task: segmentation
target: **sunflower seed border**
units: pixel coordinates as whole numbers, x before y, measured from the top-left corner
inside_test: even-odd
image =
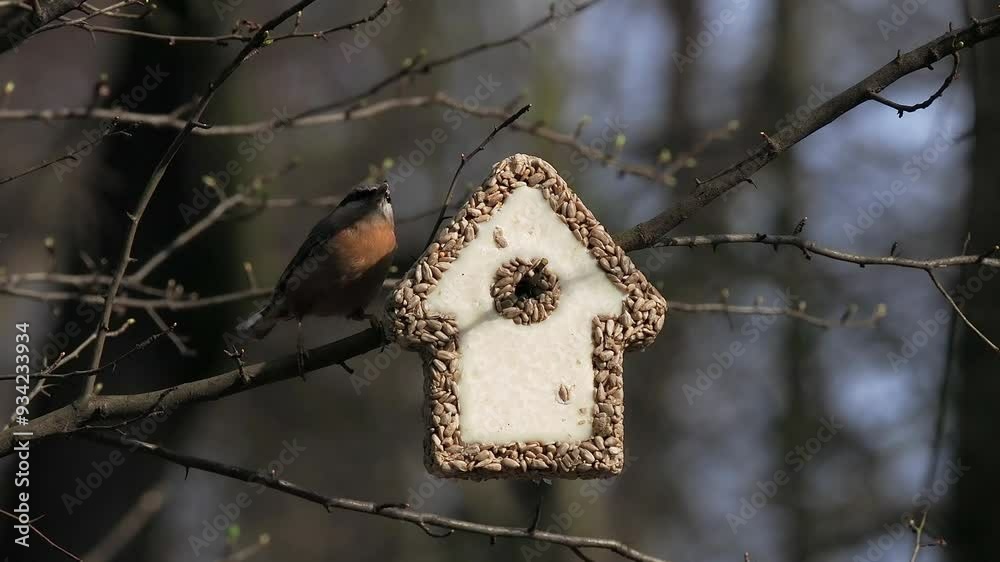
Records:
[[[440,476],[481,480],[496,478],[605,478],[620,474],[625,462],[624,439],[623,351],[645,348],[653,342],[666,317],[666,301],[648,281],[551,165],[537,157],[517,153],[495,164],[489,176],[412,267],[386,301],[387,325],[390,337],[405,348],[420,352],[424,366],[425,465],[430,473]],[[463,248],[475,238],[513,190],[527,187],[540,189],[552,209],[594,257],[611,282],[624,292],[622,314],[593,318],[592,327],[595,406],[592,411],[593,438],[579,442],[463,443],[461,432],[457,388],[461,375],[459,368],[460,333],[453,317],[428,314],[424,303]]]

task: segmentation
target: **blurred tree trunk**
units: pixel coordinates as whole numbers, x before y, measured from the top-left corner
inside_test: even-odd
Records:
[[[32,507],[45,515],[44,529],[57,530],[53,539],[81,557],[97,544],[158,479],[167,465],[124,452],[125,461],[106,476],[97,467],[107,467],[112,449],[66,439],[49,441],[32,447]],[[132,211],[151,173],[177,131],[136,129],[129,138],[118,136],[106,139],[93,158],[63,185],[64,189],[85,191],[98,218],[85,217],[75,205],[63,205],[65,231],[55,234],[61,262],[56,270],[86,273],[79,256],[81,252],[106,261],[101,267],[109,274],[119,255],[128,226],[127,213]],[[109,95],[101,104],[119,103],[124,109],[145,112],[168,112],[189,101],[216,76],[219,56],[236,48],[209,50],[204,46],[170,46],[164,41],[131,40],[102,35],[101,40],[119,42],[121,57],[110,70]],[[202,352],[198,357],[183,358],[166,337],[121,365],[113,375],[102,375],[103,393],[138,392],[180,383],[211,372],[221,344],[219,333],[232,326],[227,320],[236,316],[230,307],[174,316],[168,310],[161,315],[167,323],[178,321],[177,331],[191,348]],[[141,261],[156,252],[186,227],[178,206],[190,203],[199,176],[221,161],[202,145],[197,149],[185,148],[178,154],[144,216],[132,255]],[[216,257],[233,253],[233,238],[216,230],[174,256],[147,281],[161,287],[173,276],[189,290],[207,294],[234,289],[233,272],[204,266]],[[209,6],[191,2],[162,7],[138,29],[159,33],[181,34],[216,33],[219,23]],[[160,329],[141,309],[113,315],[113,328],[132,316],[138,321],[125,335],[109,340],[102,361],[110,361]],[[82,327],[79,337],[64,348],[68,352],[94,330],[102,309],[83,309],[72,302],[63,306],[53,333],[63,332],[70,321]],[[33,402],[32,415],[66,404],[80,394],[82,379],[73,379]],[[189,417],[183,413],[155,426],[148,440],[161,443],[180,433]],[[140,535],[115,559],[140,560],[157,558]],[[155,88],[143,88],[143,79],[155,71],[166,75]],[[89,478],[99,484],[87,495],[76,491]],[[92,358],[93,347],[84,352],[75,367],[82,368]],[[66,499],[81,496],[81,503],[66,507]],[[85,130],[98,130],[98,122],[80,124]],[[42,42],[30,42],[22,48],[42,48]],[[77,130],[69,140],[75,145],[82,137]],[[123,94],[134,100],[132,106],[121,102]],[[196,137],[189,144],[207,142]],[[99,224],[97,231],[86,225]]]
[[[783,415],[776,419],[777,448],[774,452],[773,471],[782,470],[790,475],[788,483],[777,492],[776,503],[786,511],[787,525],[776,533],[785,539],[779,544],[784,559],[804,562],[810,559],[813,518],[807,507],[808,487],[804,473],[793,473],[786,459],[787,452],[801,446],[815,432],[817,399],[808,389],[815,389],[817,371],[808,364],[809,352],[819,344],[815,332],[790,323],[781,325],[784,349],[779,355],[780,380],[784,386],[778,393],[781,397],[775,399],[786,404]],[[775,132],[777,123],[785,124],[781,116],[799,106],[803,91],[808,91],[807,76],[803,70],[809,68],[807,52],[796,45],[803,45],[796,36],[796,15],[801,6],[793,0],[781,0],[775,3],[774,23],[775,37],[774,50],[760,86],[768,120],[760,130]],[[775,231],[788,234],[803,217],[802,210],[805,206],[797,179],[800,175],[794,151],[784,155],[774,163],[772,172],[776,180],[771,196],[780,200]],[[786,255],[776,277],[778,291],[789,288],[792,294],[798,294],[806,276],[805,261],[796,256]],[[779,305],[796,307],[796,301]],[[772,304],[770,295],[766,304]]]
[[[998,445],[996,403],[1000,393],[1000,358],[964,326],[959,325],[963,337],[959,347],[958,415],[959,431],[958,460],[970,468],[958,483],[953,523],[954,535],[945,537],[954,547],[953,557],[957,560],[989,560],[997,557],[996,537],[1000,536],[1000,519],[996,514],[996,506],[1000,504],[1000,449]],[[965,71],[973,80],[975,111],[974,148],[972,152],[972,185],[967,229],[971,234],[970,252],[980,252],[1000,242],[1000,222],[996,219],[1000,204],[1000,113],[1000,75],[997,71],[997,62],[1000,58],[1000,45],[994,40],[977,45],[974,69]],[[971,321],[994,342],[1000,340],[1000,280],[982,278],[982,287],[974,281],[981,268],[971,266],[965,274],[967,292],[979,289],[968,301],[963,310]]]

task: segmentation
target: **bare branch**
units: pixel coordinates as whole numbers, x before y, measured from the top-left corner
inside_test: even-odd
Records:
[[[1000,353],[1000,349],[972,323],[956,303],[948,292],[941,284],[932,271],[928,270],[927,273],[930,277],[934,285],[937,289],[945,298],[958,315],[968,327],[996,353]]]
[[[626,231],[615,235],[616,242],[627,252],[650,246],[718,197],[744,181],[750,181],[753,174],[803,139],[832,122],[841,115],[870,99],[869,92],[880,91],[904,76],[923,68],[962,49],[971,47],[981,41],[1000,35],[1000,15],[989,18],[977,21],[957,31],[951,31],[909,52],[900,55],[859,82],[819,106],[804,119],[783,128],[771,136],[764,135],[766,141],[749,152],[749,156],[725,169],[706,181],[699,183],[694,191],[670,209]]]
[[[328,496],[264,472],[259,472],[233,465],[184,454],[150,443],[123,436],[112,436],[100,432],[86,431],[77,435],[84,438],[117,447],[124,447],[177,464],[188,470],[196,469],[241,481],[256,484],[318,504],[329,511],[335,509],[349,511],[411,523],[427,532],[430,526],[449,530],[447,535],[430,534],[441,539],[455,531],[495,538],[527,539],[560,545],[575,549],[589,548],[610,551],[626,559],[641,562],[666,562],[661,559],[644,553],[617,540],[572,535],[514,527],[479,523],[416,510],[402,504],[389,505],[351,498]]]
[[[62,161],[71,159],[74,160],[79,160],[76,155],[102,142],[106,137],[121,134],[129,137],[131,134],[126,131],[113,129],[106,132],[102,133],[96,140],[83,143],[80,147],[62,156],[50,159],[32,167],[8,177],[0,179],[0,185],[10,182],[35,172]]]
[[[44,25],[56,20],[81,4],[81,0],[34,0],[33,5],[23,9],[13,10],[8,13],[0,14],[0,34],[4,39],[0,44],[0,54],[12,49],[16,49],[35,32]]]
[[[29,379],[40,375],[48,375],[70,361],[76,358],[96,340],[97,336],[96,332],[90,335],[73,350],[69,354],[64,353],[59,356],[53,363],[38,374],[28,374]],[[34,398],[40,394],[45,393],[46,389],[56,386],[57,383],[50,384],[46,382],[45,377],[43,376],[36,384],[29,394],[28,402],[30,403]],[[124,322],[119,328],[108,332],[108,337],[115,337],[119,336],[135,324],[135,320],[130,318]],[[17,415],[16,410],[10,415],[8,423],[4,426],[3,430],[8,430],[15,421]]]
[[[212,377],[142,394],[96,396],[85,406],[69,405],[39,417],[20,429],[33,433],[32,439],[41,439],[55,435],[72,433],[87,426],[90,422],[140,419],[161,410],[172,410],[182,406],[216,399],[282,380],[300,377],[296,353],[273,360],[249,365],[239,362],[236,369]],[[668,309],[687,312],[725,313],[756,315],[780,315],[801,320],[811,325],[823,328],[838,326],[869,327],[885,315],[884,307],[879,307],[868,320],[855,321],[844,318],[837,322],[806,314],[804,309],[730,305],[723,303],[696,304],[668,301]],[[333,365],[338,365],[351,358],[375,349],[385,343],[382,334],[373,328],[309,351],[304,371],[309,372]],[[13,441],[11,431],[0,432],[0,457],[10,454]],[[265,288],[261,294],[270,294],[270,290]]]
[[[62,358],[52,366],[40,372],[28,374],[29,378],[44,379],[63,379],[90,375],[117,369],[118,364],[134,354],[143,350],[163,336],[174,330],[176,324],[166,327],[161,331],[149,336],[115,359],[95,369],[80,370],[64,373],[52,373],[57,368],[69,360],[69,356]],[[134,324],[134,320],[129,319],[120,329],[109,333],[109,336],[118,335],[128,327]],[[0,375],[0,380],[15,380],[20,375],[10,374],[8,375]],[[83,343],[87,344],[96,336],[92,336]]]
[[[657,247],[682,246],[690,247],[705,246],[716,247],[720,245],[746,243],[772,245],[776,250],[778,246],[785,245],[799,248],[806,259],[811,259],[812,255],[820,255],[834,260],[857,264],[863,267],[867,265],[886,265],[923,270],[929,275],[936,288],[941,292],[965,323],[995,352],[1000,351],[964,314],[956,305],[953,299],[941,285],[934,274],[934,269],[966,265],[979,265],[989,267],[1000,267],[1000,259],[989,257],[998,251],[996,244],[986,252],[978,255],[964,255],[932,259],[915,259],[899,257],[894,255],[873,257],[860,255],[822,246],[794,235],[770,235],[758,234],[729,234],[677,237],[661,239],[652,246]]]
[[[953,61],[953,68],[940,87],[927,99],[920,103],[912,105],[905,105],[894,102],[878,94],[878,91],[870,91],[868,94],[869,99],[876,101],[894,109],[896,109],[900,118],[907,112],[913,112],[930,107],[933,102],[942,96],[944,92],[958,75],[960,59],[959,52],[952,53]]]
[[[150,392],[124,395],[96,395],[85,405],[70,404],[33,419],[27,425],[19,426],[18,431],[33,432],[32,440],[78,431],[91,422],[116,422],[139,419],[161,411],[172,411],[183,406],[217,399],[283,380],[300,377],[297,356],[293,353],[282,357],[234,369],[219,375]],[[308,373],[332,365],[337,365],[351,358],[375,349],[384,344],[382,333],[373,327],[348,337],[310,350],[303,370]],[[12,430],[0,431],[0,457],[10,454],[13,446]]]
[[[493,128],[490,134],[471,152],[467,155],[463,153],[460,156],[460,162],[450,183],[434,226],[431,230],[429,238],[425,246],[430,246],[434,239],[439,228],[444,220],[447,210],[451,203],[455,185],[462,170],[468,162],[477,154],[482,151],[485,147],[495,136],[501,130],[511,125],[524,114],[531,109],[531,104],[527,104],[517,111],[508,117],[501,123]]]
[[[1000,267],[1000,259],[986,257],[994,252],[978,255],[965,255],[928,259],[915,259],[892,256],[866,256],[822,246],[815,242],[793,235],[774,235],[756,233],[752,234],[719,234],[684,236],[658,239],[651,247],[715,247],[728,244],[757,244],[775,246],[790,246],[799,248],[808,260],[813,254],[839,261],[857,264],[863,267],[867,265],[883,265],[926,270],[977,264],[981,264],[993,267]]]
[[[254,34],[237,31],[231,33],[209,36],[174,35],[92,24],[86,21],[97,15],[112,15],[105,12],[112,8],[119,8],[132,2],[124,1],[102,10],[74,20],[67,20],[51,23],[35,31],[33,35],[64,27],[75,27],[89,32],[123,36],[167,42],[171,46],[179,43],[192,44],[211,44],[226,46],[231,42],[240,43],[251,43],[254,39]],[[372,21],[385,11],[392,0],[385,0],[378,8],[372,11],[369,15],[352,22],[321,30],[306,32],[294,31],[269,38],[271,42],[276,42],[299,38],[322,39],[325,35],[339,31],[353,29],[360,25]]]
[[[387,76],[361,92],[305,111],[295,116],[293,120],[323,113],[335,109],[347,107],[347,113],[353,115],[354,110],[362,106],[364,101],[387,88],[412,76],[429,73],[438,67],[447,65],[486,51],[518,42],[525,42],[524,36],[560,18],[565,19],[580,13],[601,0],[591,0],[563,14],[557,14],[552,8],[547,15],[513,34],[498,40],[481,43],[442,57],[422,62],[413,61],[396,72]],[[501,118],[506,117],[506,112]]]
[[[79,562],[82,562],[81,559],[68,550],[56,543],[36,527],[32,521],[29,525],[30,529],[43,539],[44,541],[57,550],[66,557]],[[0,513],[10,518],[15,520],[15,522],[19,521],[18,516],[13,513],[0,509]]]
[[[140,221],[149,203],[168,167],[191,131],[197,127],[206,109],[220,86],[247,60],[264,44],[270,31],[285,20],[316,0],[301,0],[263,25],[232,61],[222,71],[216,79],[211,82],[185,126],[173,140],[154,169],[149,181],[145,188],[134,213],[130,215],[131,222],[113,280],[108,292],[101,321],[97,329],[97,337],[91,368],[99,368],[110,319],[114,306],[114,302],[128,266],[131,261],[131,252]],[[88,379],[79,400],[80,405],[85,405],[94,393],[97,375],[91,375]]]
[[[177,250],[183,247],[221,219],[227,211],[239,205],[246,203],[247,198],[240,193],[231,197],[227,197],[218,203],[208,214],[181,233],[163,248],[144,262],[140,269],[129,275],[129,280],[135,283],[140,283],[154,270],[158,267]]]
[[[662,169],[654,165],[624,162],[612,153],[600,150],[580,141],[578,135],[557,130],[539,123],[512,123],[511,129],[566,147],[586,158],[618,171],[619,175],[631,175],[670,187],[674,185],[674,175],[685,166],[688,160],[706,150],[714,141],[728,137],[729,127],[710,131],[693,147]],[[481,118],[503,120],[509,116],[510,111],[502,107],[468,107],[459,100],[441,92],[430,95],[388,98],[358,108],[322,113],[311,110],[281,122],[282,128],[302,128],[320,126],[372,118],[394,110],[433,107],[444,107]],[[152,128],[182,129],[187,122],[178,117],[176,111],[157,114],[124,111],[120,109],[77,107],[57,109],[0,109],[0,120],[30,120],[41,121],[117,119],[121,122]],[[247,136],[275,128],[278,123],[274,118],[241,124],[214,124],[210,129],[198,128],[190,133],[195,136]]]
[[[736,314],[758,316],[785,316],[799,320],[816,327],[826,329],[841,327],[874,327],[880,320],[886,316],[886,309],[884,305],[877,307],[869,318],[857,320],[851,319],[827,319],[806,313],[804,307],[797,308],[785,307],[771,307],[759,305],[732,305],[725,303],[686,303],[675,301],[668,301],[667,308],[671,312],[709,313]]]

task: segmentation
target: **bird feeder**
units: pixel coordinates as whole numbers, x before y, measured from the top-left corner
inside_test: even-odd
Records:
[[[433,475],[461,478],[604,478],[618,474],[624,466],[624,424],[623,352],[650,345],[665,321],[666,302],[550,164],[537,157],[518,154],[501,161],[409,271],[386,301],[390,337],[423,357],[425,404],[425,465]]]

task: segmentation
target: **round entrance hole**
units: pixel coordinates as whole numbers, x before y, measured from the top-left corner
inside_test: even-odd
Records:
[[[558,277],[549,269],[547,258],[514,258],[498,268],[491,290],[495,311],[519,325],[543,322],[556,308],[560,294]]]

